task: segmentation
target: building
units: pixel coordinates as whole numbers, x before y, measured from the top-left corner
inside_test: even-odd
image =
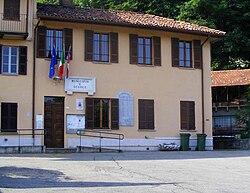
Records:
[[[0,95],[1,115],[0,126],[1,124],[0,141],[0,146],[15,146],[19,144],[19,141],[17,135],[17,131],[21,129],[29,129],[29,131],[22,131],[23,133],[28,132],[26,136],[22,136],[21,143],[23,145],[32,145],[34,141],[32,139],[32,106],[33,60],[33,19],[36,8],[34,1],[28,0],[0,0],[0,87],[1,91]]]
[[[211,73],[212,83],[212,87],[213,121],[213,136],[235,136],[236,134],[240,134],[241,130],[244,129],[244,125],[240,125],[237,121],[236,117],[239,112],[246,107],[247,103],[247,95],[248,87],[250,83],[250,69],[244,69],[240,70],[235,70],[213,71]]]
[[[210,45],[213,41],[225,36],[225,32],[175,20],[152,15],[125,11],[118,11],[94,9],[82,9],[73,7],[70,1],[61,1],[60,5],[37,5],[37,18],[33,22],[34,34],[34,72],[30,74],[30,85],[26,84],[29,97],[23,99],[24,104],[34,101],[33,106],[34,121],[27,120],[29,109],[19,110],[17,128],[31,128],[35,131],[44,128],[47,132],[43,139],[39,136],[35,137],[48,147],[65,148],[73,148],[77,146],[99,146],[99,138],[84,138],[81,142],[76,134],[77,129],[88,129],[122,134],[126,137],[121,143],[121,149],[126,150],[156,150],[159,143],[180,143],[180,133],[191,133],[190,144],[191,149],[195,149],[197,140],[196,134],[201,133],[207,134],[206,143],[206,149],[213,150],[212,126],[210,60]],[[50,65],[52,55],[60,60],[64,49],[70,57],[69,77],[60,79],[57,68],[53,77],[49,78]],[[117,147],[117,142],[111,139],[103,139],[102,144],[106,147]],[[5,102],[11,97],[6,93]],[[32,76],[36,78],[32,87]],[[19,89],[23,89],[20,85]]]

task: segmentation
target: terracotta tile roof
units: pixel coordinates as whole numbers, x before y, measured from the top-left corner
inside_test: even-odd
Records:
[[[231,86],[242,85],[246,85],[250,84],[250,69],[244,69],[242,70],[232,70],[216,71],[212,71],[211,74],[212,83],[212,87],[225,86]]]
[[[225,36],[225,32],[194,24],[190,23],[153,15],[127,11],[117,10],[98,9],[90,8],[84,8],[68,7],[60,5],[52,5],[38,4],[37,10],[37,14],[39,18],[44,19],[50,19],[66,21],[70,21],[96,23],[116,25],[125,26],[150,28],[155,29],[159,29],[173,31],[178,31],[182,32],[206,35],[210,35],[216,37],[220,37]]]

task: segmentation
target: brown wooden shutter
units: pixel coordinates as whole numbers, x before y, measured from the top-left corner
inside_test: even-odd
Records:
[[[111,58],[111,62],[114,63],[118,63],[119,61],[118,57],[119,53],[118,48],[118,33],[112,33],[114,32],[110,33],[110,44]]]
[[[138,101],[139,121],[139,129],[154,129],[154,100],[139,99]]]
[[[195,102],[191,101],[187,104],[189,105],[188,109],[189,111],[188,110],[189,126],[189,130],[195,130]]]
[[[188,103],[185,101],[181,101],[180,104],[180,110],[181,126],[181,130],[188,130],[188,124],[189,126],[187,113],[188,111]]]
[[[2,72],[2,45],[0,45],[0,75]]]
[[[153,47],[154,51],[153,49],[154,55],[154,65],[157,66],[161,66],[161,38],[159,37],[155,37],[154,35],[153,40]]]
[[[202,52],[201,41],[199,40],[193,40],[194,50],[194,68],[201,69],[202,67]]]
[[[137,64],[138,62],[138,36],[134,34],[130,34],[129,36],[130,40],[129,39],[130,43],[130,64]]]
[[[119,129],[119,100],[117,99],[111,99],[111,129],[115,130]]]
[[[11,0],[13,8],[13,14],[12,12],[13,16],[12,18],[15,20],[19,20],[20,18],[20,0]]]
[[[85,115],[85,128],[88,129],[93,129],[94,127],[94,99],[92,98],[86,98],[86,108],[85,112],[86,110]]]
[[[73,30],[71,29],[66,28],[62,31],[64,32],[64,36],[65,50],[65,58],[68,54],[69,49],[71,46],[70,53],[70,57],[71,55],[70,59],[72,60],[73,56]]]
[[[4,132],[16,132],[17,130],[17,103],[1,103],[1,131]]]
[[[19,47],[19,75],[27,75],[27,48],[26,46],[23,46]]]
[[[195,105],[194,101],[182,101],[180,102],[181,124],[181,130],[195,130]]]
[[[171,43],[172,59],[172,66],[175,67],[179,67],[179,39],[177,38],[171,38]]]
[[[148,129],[154,129],[154,100],[147,100],[147,117]]]
[[[46,54],[46,32],[47,28],[43,26],[39,26],[37,29],[37,57],[39,58],[43,58],[47,57]]]
[[[94,32],[89,30],[85,30],[85,61],[93,61],[93,38]]]

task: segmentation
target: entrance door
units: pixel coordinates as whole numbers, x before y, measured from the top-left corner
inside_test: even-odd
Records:
[[[45,97],[44,100],[44,112],[45,118],[44,122],[46,133],[44,142],[47,148],[63,148],[64,146],[64,98],[60,97]]]

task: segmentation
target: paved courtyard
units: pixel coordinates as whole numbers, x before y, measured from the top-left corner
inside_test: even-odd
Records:
[[[191,152],[137,152],[115,153],[87,153],[65,154],[4,154],[0,155],[0,192],[4,193],[9,192],[16,192],[20,193],[33,192],[37,193],[42,192],[66,192],[123,193],[156,193],[161,192],[165,193],[172,192],[172,193],[211,192],[239,193],[250,192],[250,151],[220,151],[198,152],[193,151]]]

